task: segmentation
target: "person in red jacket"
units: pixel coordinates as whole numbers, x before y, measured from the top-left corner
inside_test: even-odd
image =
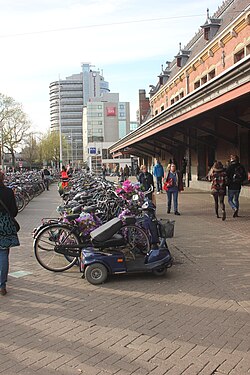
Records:
[[[62,187],[63,189],[68,186],[69,178],[67,171],[65,167],[66,166],[62,166],[61,177],[62,183]]]

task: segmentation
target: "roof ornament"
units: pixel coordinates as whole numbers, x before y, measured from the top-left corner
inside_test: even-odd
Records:
[[[207,8],[207,20],[210,18],[209,13],[209,8]]]

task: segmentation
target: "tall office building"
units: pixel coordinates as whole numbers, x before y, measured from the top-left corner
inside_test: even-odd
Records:
[[[93,171],[100,172],[101,164],[110,165],[114,163],[112,156],[108,152],[108,148],[115,142],[123,137],[130,132],[130,107],[128,102],[119,102],[119,93],[107,93],[98,98],[91,98],[84,108],[83,113],[83,143],[84,153],[83,157],[90,167]],[[125,161],[123,158],[122,163],[130,163],[130,159]],[[121,160],[116,160],[115,163],[121,163]]]
[[[104,79],[98,70],[92,70],[90,63],[82,63],[82,71],[78,74],[74,74],[62,80],[60,79],[51,83],[49,87],[50,89],[50,111],[51,131],[61,131],[62,141],[62,162],[66,164],[71,163],[75,165],[82,163],[83,159],[83,144],[82,121],[82,116],[83,108],[88,102],[90,98],[97,98],[105,93],[109,92],[109,84]]]

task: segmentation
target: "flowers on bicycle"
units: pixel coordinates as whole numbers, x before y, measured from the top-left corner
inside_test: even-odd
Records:
[[[75,221],[77,222],[80,229],[80,235],[83,236],[88,236],[90,233],[92,231],[96,228],[101,224],[99,219],[98,218],[93,216],[92,214],[83,212],[80,215]]]

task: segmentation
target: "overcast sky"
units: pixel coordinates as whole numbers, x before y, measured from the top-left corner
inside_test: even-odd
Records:
[[[63,79],[72,74],[81,73],[81,62],[88,62],[94,65],[93,69],[100,69],[103,73],[105,80],[109,82],[111,92],[119,92],[121,101],[130,102],[131,110],[131,120],[135,120],[138,106],[138,89],[145,89],[148,94],[150,84],[155,84],[161,71],[161,64],[165,65],[166,60],[172,60],[179,50],[179,42],[184,47],[204,23],[206,19],[206,11],[208,7],[211,15],[221,6],[222,0],[81,0],[0,0],[0,37],[1,47],[0,92],[12,97],[23,105],[24,110],[32,121],[34,130],[43,131],[49,128],[49,84],[59,78]]]

